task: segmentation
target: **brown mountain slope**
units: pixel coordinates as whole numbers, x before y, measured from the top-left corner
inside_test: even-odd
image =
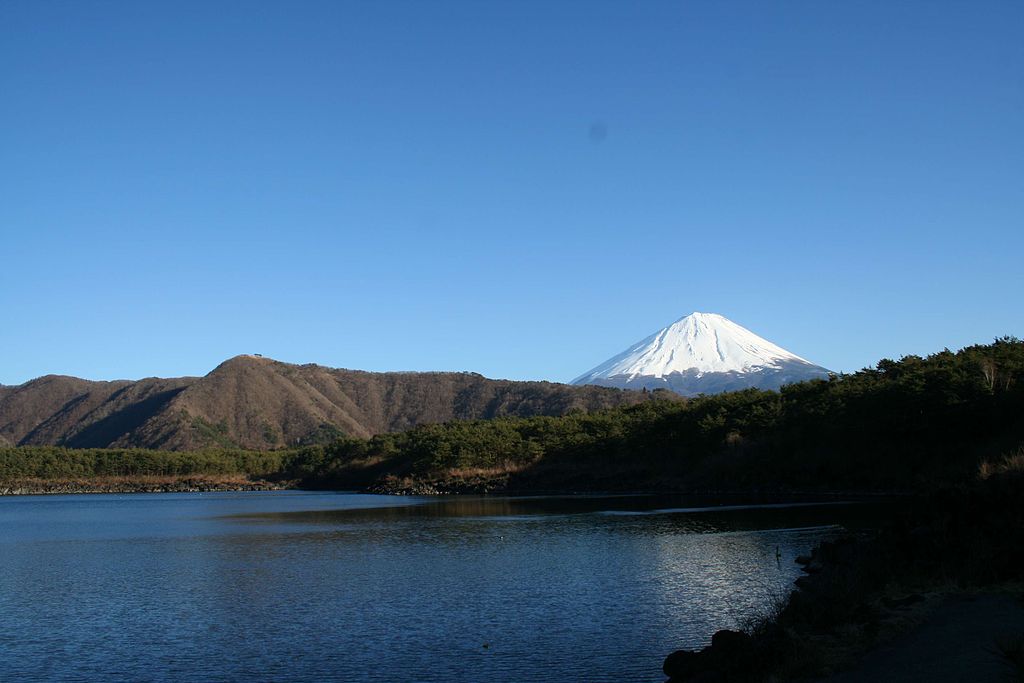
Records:
[[[134,446],[180,450],[216,445],[263,449],[330,439],[342,434],[364,437],[383,432],[402,430],[423,423],[513,415],[563,414],[575,409],[588,411],[645,400],[642,393],[596,387],[487,379],[472,373],[375,373],[328,368],[315,365],[293,365],[253,356],[239,356],[226,361],[203,378],[147,379],[137,381],[93,382],[69,377],[47,376],[0,392],[0,439],[14,444],[61,445],[72,447]]]
[[[10,387],[0,384],[0,405],[2,405],[5,397],[13,391],[13,387]],[[3,447],[12,445],[8,437],[2,433],[0,433],[0,447]]]
[[[44,435],[55,431],[66,432],[86,414],[104,401],[114,392],[131,382],[94,382],[66,376],[46,375],[16,387],[12,387],[0,397],[0,435],[13,443],[49,443]]]
[[[73,447],[103,447],[137,428],[169,397],[195,378],[182,378],[166,380],[153,378],[136,381],[95,382],[71,377],[50,375],[33,380],[0,395],[0,437],[13,444],[54,445],[58,444]]]

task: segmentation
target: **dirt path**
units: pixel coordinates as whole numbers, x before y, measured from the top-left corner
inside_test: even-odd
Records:
[[[1024,606],[1017,597],[1002,593],[990,593],[970,596],[962,595],[951,598],[931,612],[920,626],[866,655],[856,668],[825,679],[829,683],[919,682],[941,683],[966,682],[979,683],[1016,681],[1015,672],[998,652],[996,642],[1024,634]]]

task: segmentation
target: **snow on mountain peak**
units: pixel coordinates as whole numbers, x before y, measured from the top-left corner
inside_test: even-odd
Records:
[[[633,345],[625,351],[574,380],[572,384],[583,384],[614,377],[630,379],[640,376],[662,378],[675,373],[690,373],[698,376],[708,373],[740,373],[756,371],[765,368],[778,368],[787,363],[812,364],[718,314],[695,312],[678,320],[667,327]]]

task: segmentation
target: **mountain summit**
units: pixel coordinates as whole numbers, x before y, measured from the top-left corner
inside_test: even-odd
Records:
[[[666,388],[686,396],[716,393],[747,388],[776,389],[785,384],[816,378],[827,378],[830,372],[760,337],[749,330],[717,314],[694,312],[639,342],[571,382],[578,385],[586,384],[635,389]]]

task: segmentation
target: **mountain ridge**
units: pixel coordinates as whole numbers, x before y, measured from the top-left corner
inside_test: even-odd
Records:
[[[489,379],[474,373],[444,372],[411,372],[383,373],[331,368],[314,364],[296,365],[248,354],[227,359],[202,377],[158,378],[131,380],[96,381],[61,375],[45,375],[20,385],[0,387],[0,444],[84,447],[142,447],[175,450],[189,450],[211,446],[269,449],[328,440],[344,435],[364,438],[379,433],[404,430],[419,424],[503,416],[562,415],[573,410],[592,411],[645,400],[634,393],[596,387],[575,387],[563,384]]]

